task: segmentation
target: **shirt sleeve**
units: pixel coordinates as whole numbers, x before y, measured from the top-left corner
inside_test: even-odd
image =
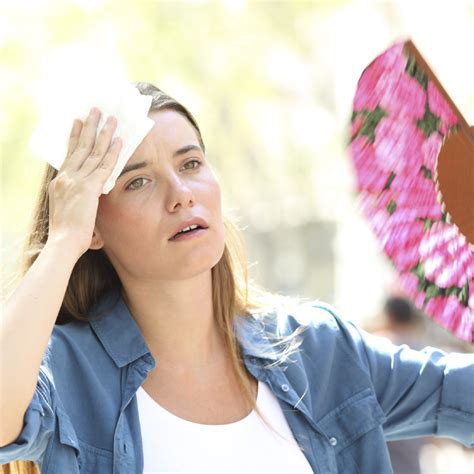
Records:
[[[372,335],[359,328],[350,321],[345,321],[342,325],[343,332],[362,364],[368,368],[377,399],[387,418],[383,426],[387,440],[391,440],[431,435],[452,438],[469,447],[474,447],[474,354],[450,353],[428,346],[419,351],[411,349],[408,345],[395,345],[385,338]]]
[[[4,464],[18,460],[30,460],[36,462],[44,455],[47,445],[53,434],[56,427],[54,386],[51,375],[48,368],[42,365],[39,372],[36,388],[32,399],[25,413],[24,418],[22,431],[16,440],[9,444],[0,448],[0,464]]]

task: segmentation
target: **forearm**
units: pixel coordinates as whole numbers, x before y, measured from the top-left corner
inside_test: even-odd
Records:
[[[4,445],[15,440],[22,428],[24,414],[33,396],[41,363],[67,288],[72,271],[78,258],[65,240],[47,243],[4,306],[0,331],[0,411],[1,415],[0,432],[0,445]]]

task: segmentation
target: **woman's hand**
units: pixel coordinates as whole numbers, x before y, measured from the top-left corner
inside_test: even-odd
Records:
[[[83,124],[81,120],[75,119],[71,131],[66,159],[59,170],[57,175],[51,182],[49,186],[49,229],[48,240],[65,240],[79,253],[79,257],[89,249],[93,235],[99,200],[104,185],[114,169],[122,144],[121,138],[116,137],[111,144],[111,140],[117,125],[116,120],[113,116],[109,117],[96,139],[97,128],[101,113],[97,108],[93,108]]]

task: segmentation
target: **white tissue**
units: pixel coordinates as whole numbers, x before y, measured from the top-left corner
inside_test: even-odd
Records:
[[[119,136],[122,141],[122,147],[115,166],[110,176],[105,183],[102,193],[107,195],[115,184],[120,173],[131,156],[155,123],[152,119],[147,116],[152,100],[151,96],[143,95],[131,84],[123,80],[109,81],[96,81],[81,89],[72,88],[69,96],[62,98],[56,96],[55,101],[63,99],[64,103],[53,103],[50,111],[43,111],[41,120],[31,139],[32,146],[42,159],[46,160],[50,165],[59,170],[65,159],[67,151],[70,133],[74,119],[79,118],[84,122],[93,106],[98,108],[101,112],[101,116],[97,129],[97,136],[109,115],[113,115],[117,120],[117,126],[112,139]]]

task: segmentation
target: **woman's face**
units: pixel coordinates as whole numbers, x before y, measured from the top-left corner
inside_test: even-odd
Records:
[[[95,231],[99,243],[96,248],[102,247],[121,278],[157,280],[177,280],[189,278],[211,269],[220,259],[224,250],[224,227],[222,218],[220,187],[200,146],[196,131],[184,116],[172,110],[153,111],[148,115],[156,123],[131,157],[110,193],[100,197]],[[178,240],[169,240],[186,225],[182,224],[195,218],[202,218],[208,227]],[[126,171],[132,165],[137,165],[137,169]],[[147,162],[146,166],[138,168],[138,164]]]

